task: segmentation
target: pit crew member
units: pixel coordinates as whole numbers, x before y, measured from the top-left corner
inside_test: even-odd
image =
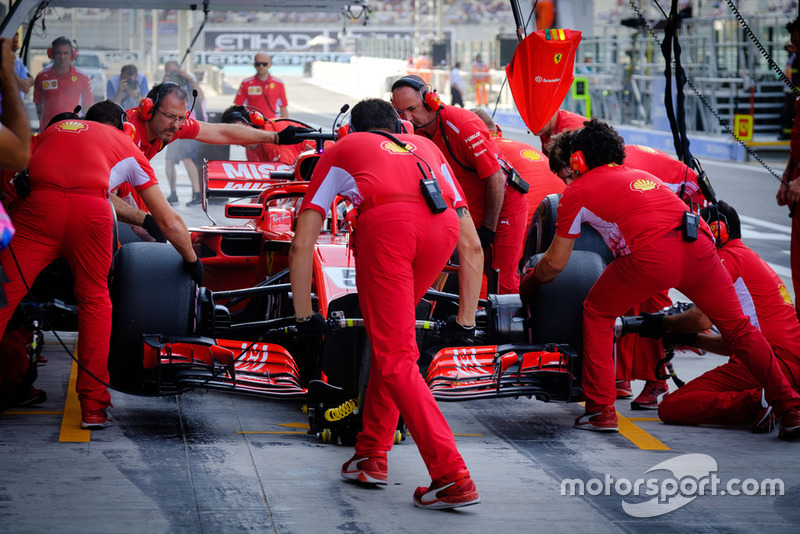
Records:
[[[80,105],[85,109],[92,105],[94,101],[89,77],[72,65],[78,52],[71,41],[65,37],[57,37],[52,43],[47,55],[53,59],[53,64],[45,68],[35,77],[33,99],[39,119],[41,131],[48,124],[53,116],[61,112],[71,111]]]
[[[418,76],[404,76],[393,83],[392,90],[392,102],[400,117],[411,122],[415,129],[414,133],[431,139],[441,151],[453,170],[463,190],[487,260],[491,257],[491,264],[484,267],[484,271],[488,274],[494,269],[499,269],[499,293],[515,293],[519,287],[518,256],[520,229],[524,233],[526,202],[523,193],[508,183],[506,174],[498,160],[502,155],[490,138],[489,133],[482,121],[468,110],[442,104],[435,92],[429,91],[427,85]]]
[[[614,401],[613,324],[616,318],[655,293],[674,287],[691,299],[718,327],[726,343],[743,361],[766,393],[766,400],[774,406],[783,426],[790,428],[800,425],[800,397],[787,381],[768,343],[743,312],[730,278],[717,256],[708,225],[703,221],[698,222],[683,202],[655,176],[622,165],[625,158],[623,139],[608,125],[594,119],[568,137],[573,151],[569,159],[577,177],[567,186],[560,200],[554,240],[537,265],[526,272],[519,290],[524,303],[536,286],[553,280],[566,266],[582,223],[587,222],[600,232],[615,257],[591,289],[584,303],[583,324],[583,384],[587,411],[576,419],[575,428],[607,432],[619,431]]]
[[[307,131],[307,129],[289,126],[280,132],[260,130],[236,124],[222,124],[200,121],[187,117],[187,94],[179,85],[172,82],[164,82],[153,86],[137,108],[127,110],[127,118],[135,128],[134,141],[139,147],[147,159],[152,159],[158,152],[175,139],[193,139],[210,144],[238,144],[242,145],[263,144],[295,144],[294,133],[300,131]],[[123,185],[117,193],[121,197],[133,205],[144,207],[131,188]]]
[[[616,340],[616,366],[617,398],[632,398],[631,380],[645,380],[641,393],[630,403],[633,410],[657,409],[662,398],[670,390],[666,380],[659,379],[657,375],[657,363],[662,357],[664,348],[660,340],[636,335],[629,335]],[[705,205],[706,201],[699,189],[697,173],[688,166],[665,153],[643,145],[625,145],[625,166],[645,171],[659,178],[688,205],[696,209]],[[568,134],[554,135],[551,145],[550,167],[553,172],[567,182],[572,180],[572,171],[569,165],[568,143],[559,142],[559,136]],[[641,313],[655,313],[673,304],[666,290],[649,298],[624,314],[637,316]]]
[[[28,167],[31,191],[28,196],[15,202],[11,215],[18,231],[11,246],[0,253],[0,260],[11,281],[4,286],[9,306],[0,309],[0,330],[4,330],[12,313],[37,276],[53,259],[63,256],[69,263],[75,278],[75,292],[78,303],[78,354],[80,365],[76,388],[81,406],[83,428],[99,429],[112,424],[106,410],[111,404],[106,384],[108,380],[107,362],[111,327],[111,308],[107,280],[111,264],[113,221],[108,195],[109,188],[117,185],[123,180],[129,180],[151,203],[154,217],[183,258],[185,266],[196,281],[202,281],[202,265],[193,250],[185,224],[168,206],[157,184],[152,168],[127,135],[117,128],[89,120],[65,120],[48,127],[39,137]],[[121,121],[121,108],[111,102],[117,121]],[[92,117],[93,108],[86,114]]]
[[[233,103],[238,106],[243,105],[256,108],[267,118],[271,119],[277,117],[288,118],[288,102],[283,81],[271,75],[269,69],[272,64],[269,54],[262,52],[257,52],[254,58],[254,65],[257,74],[243,80],[238,90]]]
[[[550,152],[553,136],[568,130],[575,130],[583,128],[584,122],[588,120],[586,117],[565,110],[559,109],[551,117],[539,131],[535,135],[539,137],[541,142],[542,151],[546,156],[550,157]]]
[[[720,200],[717,204],[701,209],[700,214],[709,224],[714,235],[718,254],[733,283],[740,302],[752,324],[760,330],[771,346],[785,375],[794,388],[800,387],[800,326],[789,293],[779,277],[759,256],[742,242],[740,221],[735,208]],[[772,408],[765,400],[762,387],[739,357],[733,353],[729,362],[707,372],[666,396],[659,407],[659,416],[666,424],[701,424],[730,425],[751,421],[753,432],[769,432],[774,427],[775,419]],[[719,335],[700,333],[696,334],[673,335],[673,340],[720,354],[732,354]],[[785,425],[781,429],[782,438],[800,437],[800,425],[791,428]],[[670,316],[663,319],[664,329],[680,318]]]
[[[800,208],[800,182],[798,178],[800,174],[800,115],[797,111],[800,106],[800,101],[795,100],[795,116],[790,136],[790,155],[782,177],[782,181],[776,196],[778,206],[788,206],[791,219],[790,263],[795,296],[800,295]],[[800,16],[785,25],[790,35],[790,40],[796,51],[800,51]],[[796,301],[795,306],[798,317],[800,317],[800,305]]]
[[[256,144],[245,146],[247,161],[281,163],[287,165],[292,165],[303,151],[316,148],[314,142],[308,140],[301,143],[290,145]],[[220,118],[220,122],[227,124],[240,124],[249,126],[253,128],[278,132],[291,125],[302,127],[300,123],[294,122],[287,119],[283,120],[267,120],[257,109],[249,109],[244,106],[231,106],[225,110]]]
[[[423,138],[399,133],[398,120],[390,104],[377,98],[359,102],[352,110],[351,125],[353,131],[324,153],[315,169],[299,215],[289,257],[292,289],[298,328],[324,330],[324,320],[319,314],[312,314],[311,287],[313,250],[326,213],[337,194],[350,198],[358,211],[354,248],[359,302],[371,345],[370,375],[363,407],[363,431],[358,434],[354,456],[341,467],[343,478],[371,484],[387,484],[387,453],[391,448],[398,417],[402,416],[416,442],[431,477],[431,487],[419,487],[414,494],[414,505],[425,508],[452,508],[479,503],[478,493],[455,443],[454,436],[419,371],[416,361],[419,356],[414,327],[415,308],[443,267],[457,242],[459,222],[454,208],[456,197],[448,182],[449,166],[434,144]],[[436,212],[427,204],[420,185],[423,177],[441,190]]]

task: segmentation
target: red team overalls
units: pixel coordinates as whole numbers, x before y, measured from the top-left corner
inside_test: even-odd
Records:
[[[613,325],[616,318],[648,297],[669,288],[677,288],[694,302],[719,329],[727,345],[740,356],[758,382],[765,388],[767,400],[775,405],[778,415],[800,404],[800,397],[792,388],[783,374],[769,344],[744,314],[729,276],[719,260],[708,227],[703,223],[695,242],[684,241],[680,228],[686,207],[660,180],[647,173],[622,166],[604,165],[584,174],[565,189],[558,207],[557,235],[569,239],[579,237],[581,222],[587,222],[599,231],[616,258],[604,271],[590,291],[584,304],[584,347],[583,384],[588,412],[598,405],[611,406],[616,400],[613,352]]]
[[[739,239],[734,239],[725,244],[719,251],[719,255],[733,283],[743,308],[750,317],[751,323],[757,326],[774,350],[785,376],[796,389],[800,384],[800,325],[787,290],[778,276],[762,259]],[[668,424],[735,424],[752,419],[761,407],[762,387],[742,360],[734,354],[729,362],[707,372],[666,396],[659,407],[659,417]]]
[[[429,140],[413,135],[398,135],[425,163],[400,148],[393,141],[374,133],[350,133],[323,155],[315,169],[301,209],[313,209],[325,215],[337,193],[351,199],[359,211],[354,248],[356,259],[356,282],[360,304],[372,350],[370,374],[363,410],[363,431],[359,433],[355,449],[358,456],[381,456],[391,449],[400,414],[412,435],[433,480],[467,467],[457,450],[453,434],[419,371],[415,327],[415,308],[454,250],[458,237],[458,221],[454,209],[448,208],[444,213],[433,214],[423,199],[420,189],[418,163],[435,174],[448,206],[459,206],[447,164],[435,146]]]
[[[110,405],[110,397],[105,385],[98,381],[108,382],[107,364],[111,327],[111,305],[107,280],[111,265],[113,221],[112,209],[108,199],[109,178],[116,180],[133,176],[140,181],[135,185],[139,189],[157,184],[149,164],[124,133],[110,126],[93,122],[68,120],[56,123],[40,135],[29,165],[31,192],[26,198],[16,200],[12,209],[12,216],[17,232],[10,247],[0,251],[0,261],[10,281],[3,286],[9,305],[0,309],[0,331],[5,330],[8,320],[40,272],[55,258],[65,257],[75,277],[74,289],[78,304],[78,360],[96,379],[80,368],[78,372],[77,391],[83,411],[103,409]]]
[[[285,91],[285,85],[281,80],[271,75],[265,80],[260,80],[257,76],[253,76],[242,81],[240,86],[234,99],[234,105],[242,105],[257,108],[268,120],[279,116],[280,109],[284,108],[288,106],[288,102]]]

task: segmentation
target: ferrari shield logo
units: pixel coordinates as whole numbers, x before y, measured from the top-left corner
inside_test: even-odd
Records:
[[[556,53],[554,56],[554,63],[557,64],[560,62],[563,56],[564,55],[560,53]]]
[[[275,87],[274,81],[273,83],[272,81],[269,85],[270,90],[271,89],[274,89]]]
[[[252,86],[248,88],[248,95],[261,95],[262,93],[262,88],[259,86]]]

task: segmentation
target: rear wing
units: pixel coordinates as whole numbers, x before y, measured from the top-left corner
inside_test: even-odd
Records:
[[[207,208],[207,199],[212,197],[241,198],[255,196],[269,185],[295,179],[294,172],[292,166],[279,163],[232,161],[209,161],[205,160],[203,165],[202,188],[203,208]]]

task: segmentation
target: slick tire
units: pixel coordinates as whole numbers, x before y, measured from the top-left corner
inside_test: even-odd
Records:
[[[583,304],[589,291],[606,267],[604,260],[594,252],[577,250],[573,252],[567,265],[563,272],[557,276],[553,282],[537,287],[529,302],[529,325],[531,332],[531,339],[533,344],[561,343],[569,345],[582,354],[582,332]],[[542,253],[533,256],[527,266],[532,267],[541,259]]]
[[[160,334],[174,336],[187,336],[192,334],[195,317],[197,286],[183,267],[183,260],[170,244],[162,243],[147,243],[141,242],[124,245],[115,253],[110,280],[110,292],[113,306],[112,319],[112,332],[108,366],[112,385],[134,393],[154,393],[153,386],[147,379],[150,373],[144,368],[142,334]]]

